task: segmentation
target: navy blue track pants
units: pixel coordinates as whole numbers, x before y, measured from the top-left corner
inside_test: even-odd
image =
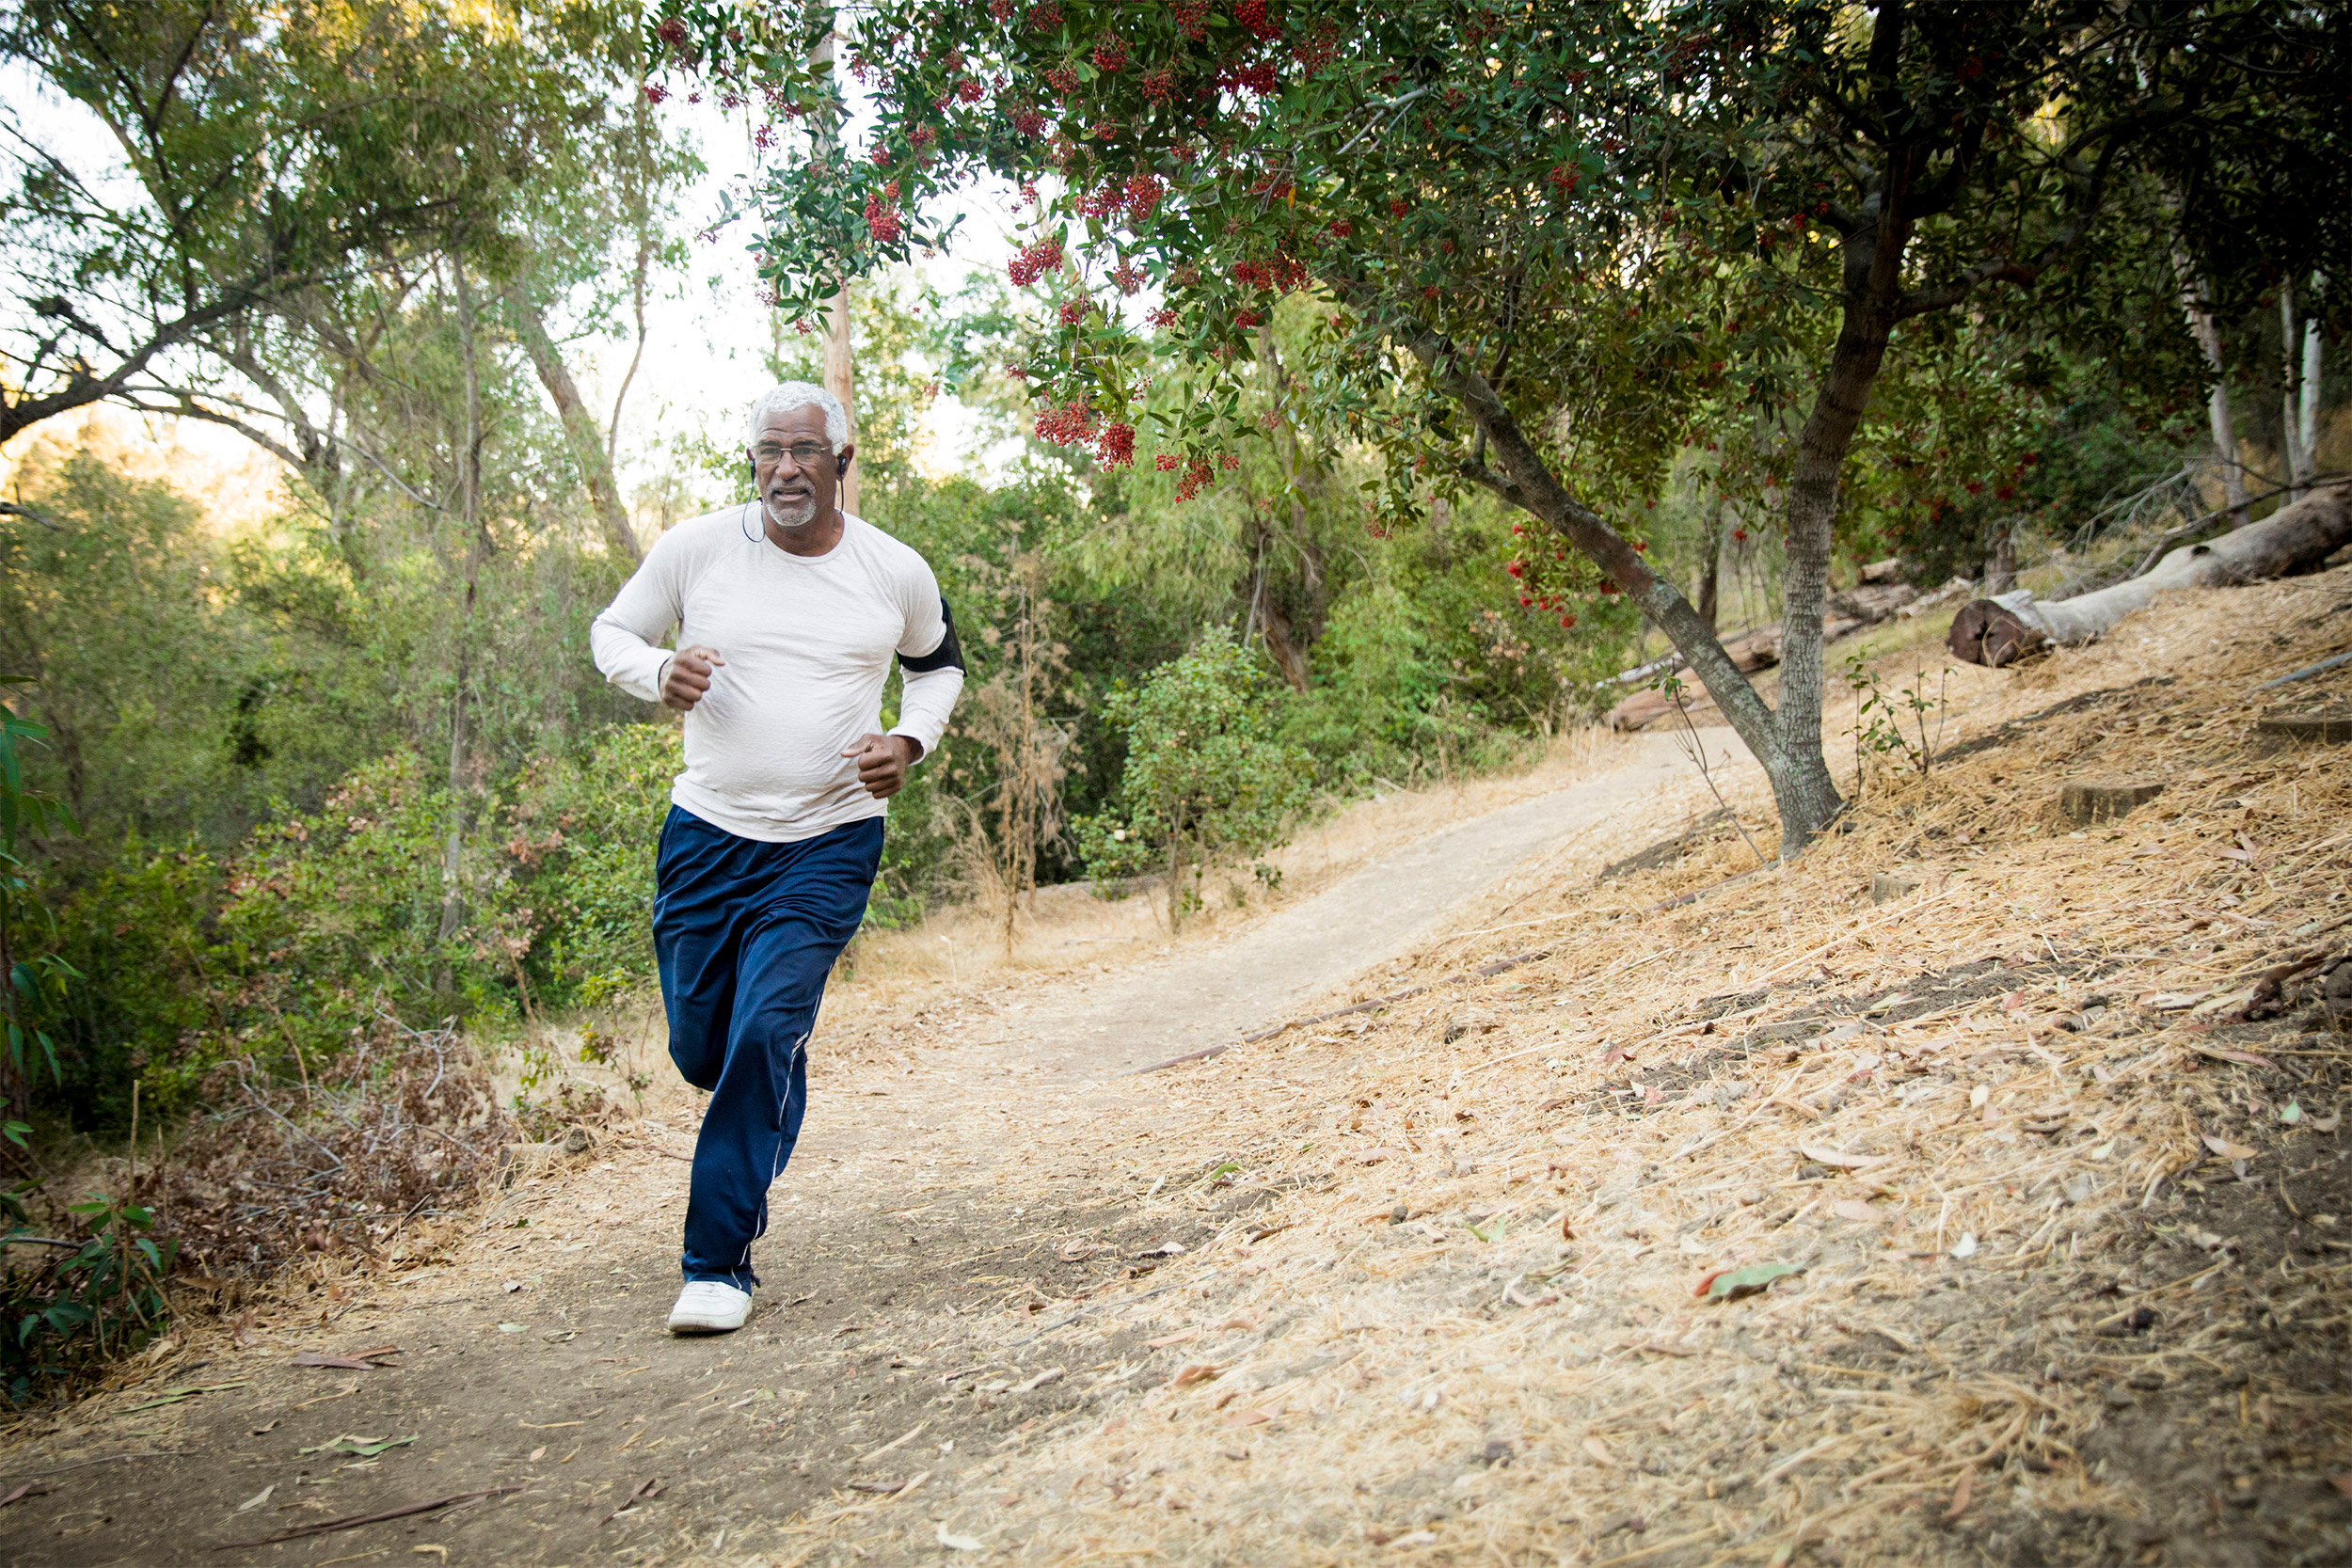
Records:
[[[767,1191],[791,1156],[805,1109],[807,1046],[829,972],[862,919],[880,863],[884,823],[874,817],[789,844],[739,838],[673,805],[660,837],[653,930],[673,1058],[687,1083],[711,1093],[693,1157],[682,1259],[684,1278],[754,1287],[750,1245],[767,1228]]]

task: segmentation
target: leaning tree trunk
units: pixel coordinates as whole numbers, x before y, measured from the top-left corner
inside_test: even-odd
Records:
[[[516,321],[520,341],[554,406],[581,470],[589,495],[610,549],[632,570],[642,560],[642,550],[621,501],[610,451],[535,305],[520,283],[509,290],[508,298]]]
[[[1956,615],[1947,643],[1956,657],[1996,668],[2051,645],[2074,645],[2092,641],[2168,590],[2226,586],[2277,578],[2311,568],[2352,540],[2352,483],[2337,483],[2321,487],[2265,520],[2235,530],[2213,541],[2174,548],[2146,574],[2099,591],[2051,603],[2037,602],[2030,589],[1969,603]]]

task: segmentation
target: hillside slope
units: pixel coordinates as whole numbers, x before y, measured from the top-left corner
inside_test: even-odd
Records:
[[[432,1254],[180,1336],[153,1362],[65,1417],[15,1433],[0,1474],[52,1488],[0,1512],[9,1561],[321,1561],[444,1546],[449,1561],[1082,1562],[2333,1562],[2351,1555],[2351,1201],[2337,1105],[2347,1050],[2314,992],[2352,940],[2352,782],[2342,748],[2265,736],[2258,719],[2352,701],[2352,671],[2253,691],[2352,641],[2352,570],[2280,583],[2178,596],[2099,645],[2018,671],[1955,675],[1945,757],[1925,779],[1878,770],[1843,832],[1769,871],[1728,832],[1699,835],[1603,881],[1595,877],[1713,800],[1687,776],[1616,822],[1552,841],[1398,958],[1295,1009],[1312,1022],[1145,1077],[1086,1073],[1144,1059],[1134,972],[1088,965],[913,992],[852,987],[825,1023],[831,1053],[803,1149],[779,1191],[759,1317],[733,1340],[676,1343],[660,1336],[692,1107],[671,1100],[573,1165],[524,1181]],[[2055,814],[2065,779],[2126,775],[2166,786],[2122,821],[2078,828]],[[239,1554],[207,1548],[442,1497],[448,1508]],[[294,1351],[405,1347],[375,1372],[293,1367]],[[1767,817],[1752,769],[1717,774],[1750,830]],[[1699,1294],[1721,1269],[1786,1268],[1736,1300]],[[1279,916],[1212,939],[1311,942]],[[418,1439],[375,1455],[330,1451],[342,1436]],[[1873,903],[1873,876],[1915,886]]]

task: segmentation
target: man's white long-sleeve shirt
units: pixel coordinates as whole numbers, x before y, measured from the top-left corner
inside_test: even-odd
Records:
[[[795,842],[886,811],[858,782],[855,759],[840,755],[880,726],[881,701],[894,654],[919,659],[941,649],[949,628],[934,573],[916,551],[847,513],[841,540],[821,557],[794,556],[767,539],[758,507],[752,503],[696,517],[664,533],[590,631],[595,661],[611,683],[643,699],[658,702],[670,652],[657,643],[675,626],[678,646],[703,644],[725,661],[684,722],[685,768],[673,784],[672,801],[696,816],[742,838]],[[962,686],[962,670],[950,666],[905,673],[898,733],[934,751]]]

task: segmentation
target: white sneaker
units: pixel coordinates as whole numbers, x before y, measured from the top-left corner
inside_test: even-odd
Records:
[[[751,1293],[719,1280],[687,1282],[669,1316],[666,1327],[675,1335],[692,1335],[732,1332],[743,1326],[751,1314],[753,1299]]]

